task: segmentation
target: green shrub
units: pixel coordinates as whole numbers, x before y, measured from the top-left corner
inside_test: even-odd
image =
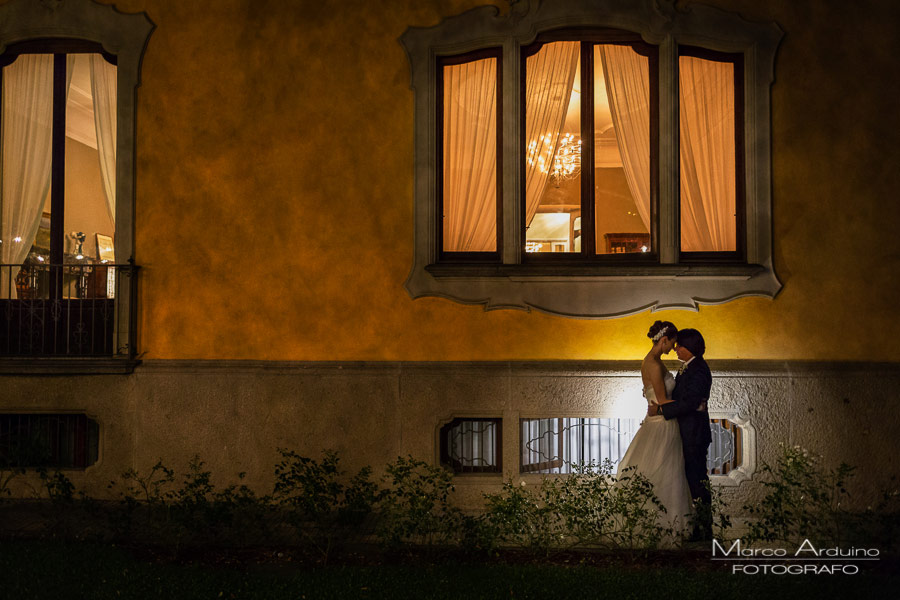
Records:
[[[380,496],[378,525],[376,531],[382,542],[392,548],[407,543],[428,546],[441,546],[458,544],[465,534],[465,521],[461,511],[450,504],[450,495],[454,488],[452,484],[452,473],[440,467],[434,466],[410,457],[399,457],[387,466],[383,480],[389,486]]]
[[[559,547],[565,534],[561,519],[548,499],[556,494],[556,489],[553,485],[553,480],[544,479],[541,486],[533,490],[522,481],[517,485],[510,481],[505,482],[500,492],[496,494],[484,494],[486,504],[484,521],[488,524],[488,528],[503,544],[523,547],[536,554],[547,554],[553,549]]]
[[[673,539],[674,531],[659,524],[658,515],[665,510],[653,492],[652,484],[647,478],[631,469],[626,469],[617,480],[614,474],[614,466],[608,460],[601,463],[572,463],[572,474],[555,477],[544,477],[538,487],[527,486],[523,480],[518,486],[509,480],[498,494],[485,494],[486,505],[484,519],[501,544],[524,547],[535,553],[544,553],[578,546],[637,549],[657,547],[667,538]]]
[[[849,494],[846,485],[855,468],[842,462],[837,468],[826,470],[820,465],[820,458],[798,446],[782,446],[781,453],[773,466],[764,462],[760,472],[760,483],[767,491],[760,503],[748,504],[743,507],[754,519],[750,524],[747,542],[762,541],[798,544],[807,539],[816,544],[827,543],[839,544],[846,540],[847,528],[853,517],[846,509]]]
[[[364,525],[381,495],[376,484],[370,480],[371,468],[366,466],[348,480],[339,467],[339,456],[334,450],[323,451],[323,460],[317,461],[285,449],[279,449],[282,459],[275,467],[276,480],[272,499],[276,506],[283,510],[287,521],[302,539],[307,542],[325,562],[335,547],[360,538],[366,532]]]

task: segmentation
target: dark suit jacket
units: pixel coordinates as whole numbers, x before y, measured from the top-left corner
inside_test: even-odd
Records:
[[[673,402],[661,406],[662,413],[666,419],[677,418],[679,424],[683,445],[701,446],[706,447],[711,443],[711,437],[708,410],[698,411],[697,409],[701,403],[709,399],[712,380],[710,369],[702,357],[697,356],[692,360],[682,374],[676,376],[676,385],[672,393]]]

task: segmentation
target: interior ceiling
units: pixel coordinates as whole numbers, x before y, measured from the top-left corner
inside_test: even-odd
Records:
[[[594,118],[595,140],[595,167],[613,168],[622,166],[621,157],[616,146],[611,113],[607,96],[605,81],[600,71],[596,70],[594,78]],[[580,62],[576,69],[571,88],[572,92],[563,127],[563,134],[568,133],[580,135],[581,126],[580,121],[581,85]],[[609,145],[608,140],[612,140],[613,144]]]
[[[95,149],[97,148],[96,134],[94,119],[89,60],[86,54],[76,54],[73,72],[68,93],[66,119],[66,133],[67,137]]]

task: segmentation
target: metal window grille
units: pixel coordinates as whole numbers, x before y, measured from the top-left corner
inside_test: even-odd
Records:
[[[708,470],[711,475],[727,475],[731,470],[740,466],[742,462],[742,435],[741,428],[734,423],[726,419],[711,419],[711,428],[712,440],[708,454]]]
[[[627,449],[640,423],[640,419],[562,418],[545,419],[521,419],[521,472],[546,473],[572,473],[571,465],[594,462],[600,463],[607,459],[615,464],[619,462]]]
[[[502,445],[502,419],[477,419],[457,418],[442,427],[440,433],[441,463],[449,467],[456,473],[502,473],[501,451]]]
[[[639,427],[641,419],[561,418],[521,419],[521,473],[571,473],[573,464],[601,463],[607,459],[615,465],[620,462]],[[712,439],[708,455],[708,470],[711,475],[727,475],[729,471],[741,465],[742,461],[741,445],[742,435],[740,427],[726,419],[712,419],[710,423]]]
[[[0,466],[10,467],[31,468],[43,467],[73,469],[85,468],[97,462],[99,447],[99,427],[97,423],[83,414],[0,414]]]

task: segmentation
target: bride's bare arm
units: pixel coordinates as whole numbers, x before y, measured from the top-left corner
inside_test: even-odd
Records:
[[[655,364],[650,364],[648,377],[652,386],[658,403],[662,404],[672,401],[667,396],[664,381],[665,368],[661,365]]]

